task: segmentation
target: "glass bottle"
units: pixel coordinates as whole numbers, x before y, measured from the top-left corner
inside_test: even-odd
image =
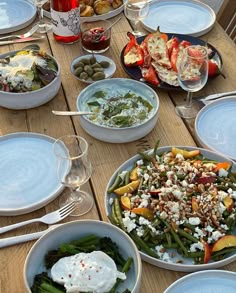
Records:
[[[73,43],[79,40],[80,36],[80,13],[79,0],[51,0],[51,16],[53,27],[53,35],[56,41],[63,43]]]

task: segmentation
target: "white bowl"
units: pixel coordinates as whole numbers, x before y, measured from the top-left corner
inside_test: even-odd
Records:
[[[52,56],[48,55],[51,59],[52,58],[57,65],[58,70],[57,75],[52,82],[40,89],[33,91],[21,93],[15,93],[0,91],[0,106],[10,109],[21,110],[26,109],[30,109],[42,105],[46,103],[55,97],[58,92],[60,88],[61,83],[61,79],[60,75],[61,71],[59,63]],[[4,59],[7,56],[11,56],[22,50],[13,51],[0,55],[0,59]]]
[[[110,66],[108,68],[104,68],[105,79],[110,78],[113,76],[116,70],[116,65],[113,60],[105,56],[97,54],[94,54],[95,59],[96,57],[97,62],[99,62],[104,61],[109,62]],[[79,77],[74,74],[75,68],[74,70],[74,65],[81,61],[83,59],[88,59],[92,57],[93,55],[83,55],[74,59],[71,64],[70,68],[71,72],[76,79],[82,82],[89,84],[96,82],[96,81],[91,80],[87,80],[79,78]]]
[[[85,131],[90,135],[94,137],[99,140],[112,143],[125,143],[137,140],[145,136],[153,129],[156,124],[158,117],[159,104],[159,100],[158,96],[154,90],[150,87],[140,82],[131,79],[121,78],[114,78],[110,79],[99,81],[90,85],[83,90],[79,95],[77,99],[77,107],[78,111],[89,111],[87,104],[88,101],[95,92],[107,90],[111,96],[116,95],[120,91],[130,91],[135,93],[148,101],[153,107],[153,111],[148,120],[142,123],[135,126],[119,128],[95,124],[94,122],[89,120],[87,116],[80,116],[79,118],[80,124]]]
[[[72,241],[89,234],[94,234],[101,237],[110,237],[118,246],[120,252],[124,258],[133,257],[133,264],[127,275],[127,279],[119,286],[119,290],[122,291],[128,287],[132,293],[138,293],[140,288],[141,280],[142,265],[139,253],[133,241],[124,232],[112,225],[101,221],[91,220],[79,220],[63,224],[53,229],[39,239],[30,250],[25,262],[24,269],[24,281],[27,292],[31,292],[30,287],[32,286],[35,275],[45,271],[44,258],[49,250],[57,249],[61,244]]]
[[[236,260],[236,253],[231,253],[229,256],[222,260],[213,262],[210,262],[206,264],[202,264],[194,265],[192,259],[188,258],[183,258],[179,255],[178,255],[176,250],[174,248],[174,253],[175,255],[174,260],[179,260],[179,259],[183,260],[183,263],[168,262],[163,260],[152,257],[145,253],[140,250],[141,257],[143,260],[153,265],[164,268],[170,270],[178,271],[189,272],[212,269],[218,268],[228,264]],[[123,171],[128,170],[132,170],[137,160],[141,159],[141,155],[135,155],[122,164],[113,174],[108,183],[106,188],[105,195],[105,207],[107,215],[111,215],[111,206],[110,202],[111,198],[115,198],[117,196],[113,193],[108,194],[107,190],[108,190],[110,186],[114,183],[115,177]],[[232,166],[232,171],[236,171],[236,163],[225,157],[221,155],[205,149],[195,147],[185,146],[176,146],[179,148],[189,150],[196,150],[196,149],[200,150],[201,154],[207,158],[221,162],[227,161],[231,163],[233,167]],[[158,153],[162,153],[166,151],[170,151],[172,146],[167,146],[158,148]],[[233,234],[236,235],[236,231],[234,231]]]

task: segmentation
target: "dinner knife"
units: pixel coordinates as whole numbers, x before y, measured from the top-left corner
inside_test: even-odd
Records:
[[[41,40],[45,38],[45,36],[41,36],[39,37],[31,37],[19,39],[4,41],[0,41],[0,45],[5,45],[18,43],[31,42],[29,41]]]
[[[23,235],[11,237],[5,238],[0,239],[0,248],[1,248],[17,244],[29,241],[35,240],[39,238],[44,235],[52,229],[57,227],[61,225],[59,224],[57,225],[53,225],[51,226],[47,229],[39,232],[31,233]]]
[[[230,92],[219,93],[215,94],[205,95],[193,97],[193,101],[194,99],[196,100],[204,102],[204,101],[208,101],[216,99],[223,97],[226,97],[232,95],[236,95],[236,91],[232,91]]]

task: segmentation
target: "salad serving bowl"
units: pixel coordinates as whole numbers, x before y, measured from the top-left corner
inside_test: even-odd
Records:
[[[235,175],[233,181],[226,179],[229,183],[223,187],[215,179],[201,178],[196,170],[196,181],[192,185],[187,181],[189,177],[183,178],[184,174],[174,174],[173,168],[169,171],[162,170],[157,176],[159,171],[154,171],[155,176],[150,170],[159,170],[166,164],[161,161],[154,167],[145,161],[144,157],[139,154],[134,156],[122,164],[114,173],[108,183],[105,194],[105,206],[107,215],[111,222],[126,231],[138,245],[141,257],[144,261],[169,270],[189,272],[219,268],[236,260],[236,233],[235,224],[231,228],[224,226],[227,215],[234,219],[236,189],[235,178],[236,164],[228,158],[214,152],[205,149],[194,147],[180,146],[176,149],[186,150],[192,154],[199,154],[206,160],[207,168],[211,168],[210,175],[202,175],[211,177],[212,173],[219,182],[224,182],[230,172]],[[218,214],[217,223],[210,222],[211,216],[207,216],[205,221],[202,217],[208,215],[210,209],[203,212],[202,207],[206,196],[208,203],[203,208],[213,206],[221,213],[222,219]],[[172,152],[171,146],[157,148],[157,154],[161,160],[169,160],[163,154]],[[213,172],[215,165],[221,162],[230,169]],[[114,213],[114,204],[119,206],[123,222],[116,220],[117,213]],[[133,169],[140,164],[141,176],[134,178]],[[198,187],[200,191],[195,190],[193,195],[183,187],[190,188]],[[150,184],[149,178],[155,178],[160,183]],[[151,150],[144,153],[150,158],[155,150]],[[231,206],[229,208],[223,198],[230,199]],[[126,174],[128,173],[130,185],[127,190]],[[170,164],[176,170],[180,170],[179,164]],[[193,163],[199,164],[197,157],[192,157]],[[183,212],[188,210],[190,215],[182,217]],[[185,234],[186,230],[190,237],[185,239]],[[212,186],[213,193],[209,195],[211,191],[208,186]],[[144,242],[144,246],[140,246],[140,239]],[[211,185],[207,180],[217,182]],[[207,221],[207,227],[201,225]],[[185,199],[189,206],[184,206]],[[194,203],[197,198],[197,207]],[[185,247],[180,248],[183,242]],[[159,189],[154,185],[159,184]],[[176,180],[174,186],[172,180]],[[170,233],[166,237],[165,232]],[[222,253],[223,249],[229,249]],[[215,257],[221,253],[221,257]],[[120,180],[116,180],[120,175]],[[217,231],[219,226],[221,231]],[[176,234],[180,241],[176,239]],[[179,234],[180,229],[183,233]],[[185,257],[183,251],[186,251]],[[164,176],[162,180],[160,176]]]
[[[79,116],[80,125],[87,133],[99,140],[112,143],[124,143],[134,141],[147,135],[155,126],[158,118],[159,108],[159,98],[155,91],[148,86],[134,80],[122,78],[114,78],[98,81],[88,86],[80,93],[77,99],[77,110],[80,111],[93,112],[94,115]]]
[[[26,109],[30,109],[42,105],[46,103],[55,97],[59,90],[61,83],[61,71],[60,66],[56,59],[49,54],[45,54],[46,58],[50,61],[51,65],[54,64],[53,66],[55,70],[47,67],[44,69],[52,71],[55,76],[47,81],[47,77],[48,71],[42,71],[39,73],[45,76],[45,84],[42,86],[38,86],[28,91],[24,89],[24,91],[18,91],[16,90],[12,91],[7,84],[5,89],[5,85],[1,85],[0,96],[0,106],[10,109],[21,110]],[[22,56],[31,50],[34,55],[39,50],[29,49],[22,49],[24,50],[13,51],[0,55],[0,60],[11,58],[19,54]],[[31,80],[36,77],[32,77],[34,70],[25,70],[24,66],[27,62],[26,63],[24,59],[24,63],[15,65],[19,67],[19,71],[25,72],[25,74],[30,76]],[[11,84],[15,86],[17,80],[19,76],[15,69],[13,69],[14,74],[11,78],[12,82]],[[16,80],[12,79],[16,77]],[[20,84],[19,82],[17,86]]]
[[[46,270],[45,265],[45,257],[48,252],[49,251],[58,249],[61,245],[76,240],[78,240],[87,235],[94,235],[98,237],[108,237],[116,244],[121,255],[125,259],[131,257],[133,261],[126,275],[127,278],[119,285],[116,292],[122,292],[128,288],[133,293],[138,293],[140,289],[142,265],[139,253],[135,245],[128,235],[113,225],[101,221],[93,220],[79,220],[60,225],[51,230],[37,241],[30,250],[25,262],[24,269],[24,281],[27,292],[31,292],[31,288],[33,284],[35,276]],[[76,273],[72,269],[71,274]]]

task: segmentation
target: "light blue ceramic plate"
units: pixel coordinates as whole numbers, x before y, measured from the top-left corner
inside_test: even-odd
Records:
[[[229,96],[231,97],[222,98],[215,101],[209,104],[202,109],[198,114],[195,121],[195,131],[200,144],[204,147],[208,148],[224,155],[234,160],[236,160],[236,100],[236,96]]]
[[[14,133],[0,137],[0,172],[1,176],[0,193],[0,215],[18,215],[27,213],[40,208],[44,206],[55,198],[63,189],[63,187],[59,181],[56,171],[57,165],[56,158],[53,152],[53,144],[56,140],[48,136],[35,133]]]
[[[21,29],[27,26],[31,23],[32,23],[36,15],[36,8],[33,3],[29,0],[0,0],[0,34],[4,34],[16,31]]]
[[[209,271],[204,271],[193,273],[183,277],[175,282],[168,288],[163,292],[166,293],[223,293],[236,293],[236,273],[222,270],[207,270]]]
[[[149,13],[147,17],[143,20],[143,24],[144,28],[151,32],[156,31],[157,27],[160,27],[161,32],[168,33],[174,33],[194,36],[197,37],[202,35],[208,32],[214,25],[216,19],[215,12],[207,5],[199,1],[191,0],[186,0],[172,1],[166,0],[164,1],[154,1],[150,3]]]

